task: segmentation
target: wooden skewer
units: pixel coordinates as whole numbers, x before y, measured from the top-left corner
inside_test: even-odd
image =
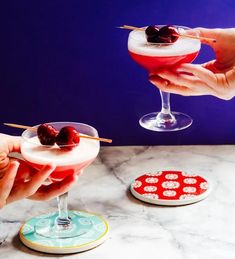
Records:
[[[177,36],[190,38],[195,39],[210,41],[212,41],[214,44],[216,41],[216,39],[204,37],[197,36],[185,34],[175,34],[172,36]],[[132,30],[139,30],[143,31],[146,29],[137,27],[134,26],[124,25],[117,28]]]
[[[4,123],[4,125],[17,128],[26,129],[32,130],[35,131],[37,130],[37,127],[32,127],[18,124],[8,123]],[[79,135],[80,138],[83,138],[96,140],[109,143],[112,143],[112,140],[111,139],[101,138],[95,137],[84,135]]]
[[[197,36],[186,34],[177,34],[179,35],[175,34],[173,36],[187,37],[188,38],[197,39],[201,40],[212,41],[214,44],[216,41],[216,39],[204,37]]]
[[[146,29],[137,27],[134,26],[125,25],[117,27],[118,28],[124,29],[135,30],[139,30],[143,31]]]

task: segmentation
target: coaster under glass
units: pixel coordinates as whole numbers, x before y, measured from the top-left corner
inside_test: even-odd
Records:
[[[69,217],[72,218],[74,226],[72,236],[71,238],[67,238],[63,236],[60,237],[60,231],[55,229],[51,235],[47,233],[45,226],[53,223],[57,216],[57,213],[51,213],[38,216],[30,219],[21,227],[20,232],[20,238],[23,243],[28,247],[34,250],[47,253],[58,254],[65,254],[81,252],[97,247],[101,244],[107,239],[109,228],[107,221],[100,216],[92,213],[77,211],[69,211]],[[55,238],[55,234],[59,235]]]

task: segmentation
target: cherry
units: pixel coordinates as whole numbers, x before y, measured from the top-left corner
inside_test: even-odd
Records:
[[[176,27],[170,26],[164,26],[160,28],[156,26],[150,25],[152,26],[148,26],[145,31],[146,37],[148,42],[155,43],[173,43],[179,38],[179,34]]]
[[[174,43],[179,38],[179,34],[177,30],[178,29],[172,26],[164,26],[160,28],[159,33],[159,38],[163,41],[165,42],[163,43]]]
[[[56,137],[58,133],[54,127],[50,125],[46,124],[41,124],[37,129],[37,133],[39,140],[42,145],[54,145],[56,140]]]
[[[60,129],[59,133],[56,138],[56,144],[62,149],[67,150],[71,150],[76,146],[79,144],[80,140],[79,134],[77,130],[74,127],[70,126],[66,126]]]
[[[145,29],[145,31],[146,37],[148,42],[155,43],[160,43],[159,40],[159,28],[157,26],[153,25],[149,26]]]

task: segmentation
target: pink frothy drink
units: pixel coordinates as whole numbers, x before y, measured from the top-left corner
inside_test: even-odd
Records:
[[[137,30],[138,31],[133,31],[129,34],[128,45],[128,49],[131,56],[136,62],[150,72],[156,72],[162,69],[166,69],[170,67],[177,66],[183,63],[189,63],[193,61],[196,57],[200,49],[200,41],[193,39],[184,37],[180,37],[176,42],[168,44],[160,43],[162,44],[156,44],[148,43],[146,39],[145,30],[141,31]]]
[[[35,132],[31,132],[25,132],[32,135],[24,139],[24,133],[23,134],[23,139],[21,145],[21,152],[25,160],[32,166],[37,169],[41,169],[45,165],[51,163],[55,164],[56,168],[50,176],[51,181],[56,181],[61,180],[67,176],[75,171],[79,174],[82,170],[92,163],[98,154],[100,146],[99,141],[85,138],[81,138],[79,144],[71,150],[65,150],[60,148],[55,144],[51,146],[45,146],[41,144]],[[81,135],[86,135],[85,133]]]
[[[129,33],[128,42],[128,50],[130,55],[134,61],[147,70],[150,75],[157,74],[162,70],[173,69],[183,63],[190,63],[197,57],[201,44],[197,34],[195,31],[189,31],[189,28],[182,26],[166,26],[160,25],[158,26],[150,26],[142,28],[137,28]],[[156,112],[152,112],[144,115],[140,118],[139,122],[142,127],[149,130],[161,132],[165,132],[176,131],[185,129],[191,125],[193,121],[191,117],[181,112],[171,112],[170,103],[170,93],[162,91],[159,88],[161,99],[161,110]],[[185,37],[186,32],[192,36],[190,37]]]

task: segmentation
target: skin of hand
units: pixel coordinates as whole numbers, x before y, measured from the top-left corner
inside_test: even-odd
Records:
[[[171,93],[180,94],[186,96],[208,95],[212,95],[221,99],[229,100],[235,96],[235,28],[225,29],[213,29],[197,28],[192,30],[195,31],[202,37],[212,38],[216,40],[216,42],[205,40],[201,40],[201,42],[210,46],[213,48],[216,57],[215,59],[200,65],[196,64],[183,64],[178,67],[171,70],[162,70],[156,74],[151,74],[149,78],[150,82],[156,86],[162,91]]]
[[[54,170],[55,166],[51,164],[46,165],[39,171],[29,166],[25,161],[11,158],[7,155],[12,152],[20,152],[20,137],[11,136],[3,134],[0,134],[0,208],[3,208],[6,204],[22,199],[26,198],[34,200],[41,200],[39,201],[49,200],[66,192],[71,188],[72,184],[76,181],[77,175],[75,172],[59,182],[52,183],[48,185],[44,185],[46,180]]]

